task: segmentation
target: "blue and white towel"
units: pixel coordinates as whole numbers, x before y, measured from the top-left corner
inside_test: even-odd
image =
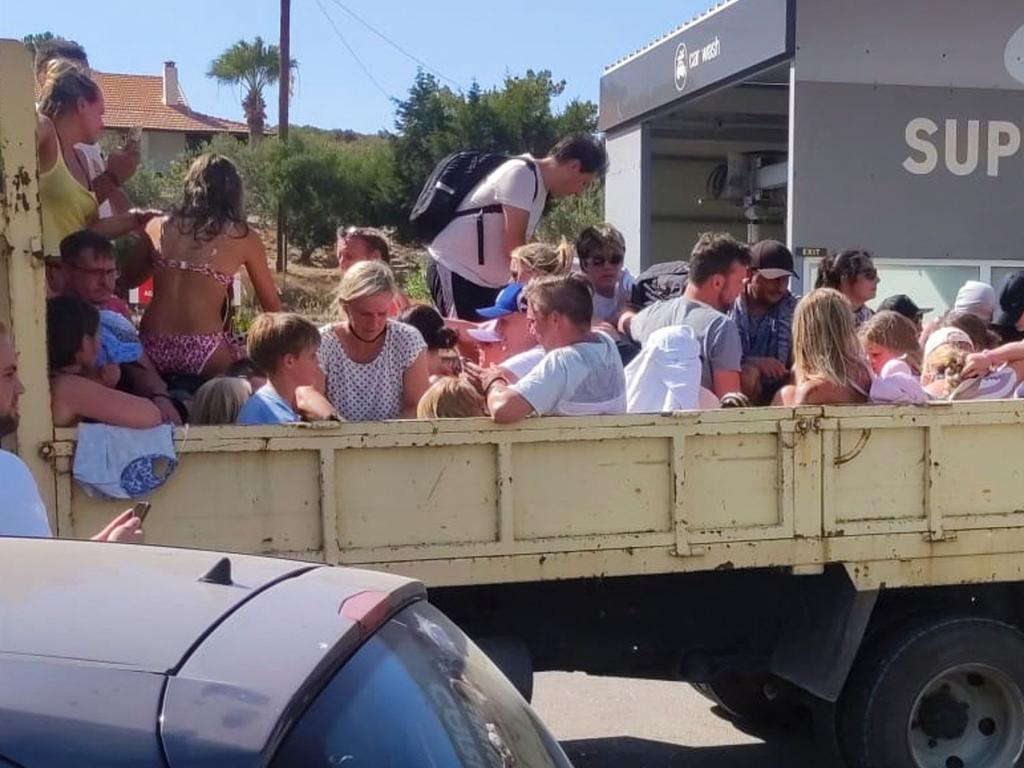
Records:
[[[73,469],[74,477],[90,495],[116,499],[135,499],[147,496],[164,484],[176,468],[177,462],[173,442],[173,429],[169,423],[145,430],[111,426],[104,424],[85,423],[79,424]]]

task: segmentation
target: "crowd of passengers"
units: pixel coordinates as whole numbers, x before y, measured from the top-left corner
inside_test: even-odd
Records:
[[[133,209],[121,189],[139,165],[138,146],[126,145],[104,156],[95,148],[103,125],[103,96],[79,47],[57,39],[37,51],[40,192],[48,283],[47,332],[53,420],[60,427],[88,421],[138,429],[171,424],[279,424],[308,420],[375,421],[402,418],[486,417],[509,423],[535,415],[622,414],[736,406],[856,403],[922,403],[935,399],[990,399],[1014,397],[1024,371],[1024,272],[1011,276],[999,291],[973,280],[961,287],[952,311],[923,326],[924,311],[907,295],[889,297],[872,313],[880,278],[869,252],[846,250],[822,259],[815,286],[801,298],[791,290],[799,282],[791,252],[777,241],[742,244],[726,233],[703,233],[678,269],[633,277],[625,267],[627,243],[610,223],[587,227],[570,243],[530,242],[549,199],[579,194],[606,171],[607,158],[601,142],[585,134],[565,138],[545,157],[522,156],[503,163],[470,191],[457,215],[428,246],[431,304],[416,304],[400,290],[390,264],[390,245],[384,232],[369,228],[339,228],[335,321],[321,326],[283,309],[260,238],[245,216],[242,179],[230,159],[204,153],[189,168],[180,200],[170,212]],[[261,310],[243,338],[232,333],[233,285],[243,271]],[[137,324],[123,296],[150,277],[154,293]],[[134,234],[132,252],[116,256],[113,238]]]

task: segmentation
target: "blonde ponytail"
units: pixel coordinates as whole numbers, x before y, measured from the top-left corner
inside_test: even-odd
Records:
[[[100,88],[82,69],[65,60],[57,59],[47,64],[45,77],[41,88],[39,112],[52,119],[75,108],[80,98],[93,104],[100,96]]]

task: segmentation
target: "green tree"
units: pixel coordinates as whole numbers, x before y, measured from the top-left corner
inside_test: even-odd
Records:
[[[588,101],[572,100],[557,114],[552,107],[552,101],[564,94],[565,82],[553,80],[552,72],[528,70],[524,76],[508,76],[501,87],[484,91],[476,82],[465,94],[456,94],[427,72],[419,71],[407,98],[397,105],[396,133],[392,138],[395,162],[396,188],[400,196],[390,208],[395,214],[394,224],[401,235],[409,235],[407,215],[425,180],[437,162],[448,153],[461,149],[543,155],[563,136],[579,132],[593,133],[597,127],[597,106]],[[565,217],[591,220],[596,207],[590,198],[586,207],[563,210]]]
[[[211,62],[207,76],[223,84],[243,87],[242,105],[249,130],[250,141],[258,141],[264,134],[266,117],[263,93],[265,88],[277,82],[281,76],[278,46],[265,44],[261,37],[257,36],[252,43],[241,39]],[[299,65],[293,58],[290,66],[294,70]]]
[[[604,184],[594,184],[582,194],[553,201],[541,221],[536,234],[541,241],[558,244],[563,237],[571,243],[585,227],[601,223],[604,219]]]
[[[45,32],[27,35],[22,39],[22,43],[26,46],[34,58],[36,51],[38,44],[55,39],[56,36],[51,31],[45,31]]]

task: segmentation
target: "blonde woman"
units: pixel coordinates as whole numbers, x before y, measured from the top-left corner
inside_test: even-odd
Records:
[[[844,295],[833,289],[820,288],[814,290],[799,302],[794,315],[793,327],[795,384],[784,387],[772,403],[776,405],[853,404],[866,402],[871,385],[871,374],[856,333],[855,320],[851,305]]]
[[[531,278],[549,275],[566,275],[571,271],[574,255],[572,246],[563,239],[559,246],[554,247],[546,243],[531,243],[512,250],[510,271],[513,282],[525,285]]]
[[[85,72],[67,61],[54,60],[48,65],[41,87],[36,137],[39,162],[39,195],[41,207],[44,254],[49,260],[59,260],[61,239],[84,229],[92,229],[103,236],[115,238],[141,228],[158,212],[137,210],[100,220],[98,199],[90,177],[87,159],[75,145],[96,143],[103,128],[104,101],[101,89]]]
[[[367,261],[354,264],[345,274],[336,292],[336,301],[341,321],[321,328],[320,361],[326,375],[326,395],[342,419],[349,421],[375,421],[399,418],[415,418],[417,406],[429,384],[429,370],[426,341],[417,329],[391,319],[389,313],[397,288],[393,272],[384,262]]]
[[[196,425],[220,425],[235,424],[242,409],[252,394],[251,384],[245,379],[232,376],[219,376],[204,383],[195,393],[190,410],[190,423]]]

